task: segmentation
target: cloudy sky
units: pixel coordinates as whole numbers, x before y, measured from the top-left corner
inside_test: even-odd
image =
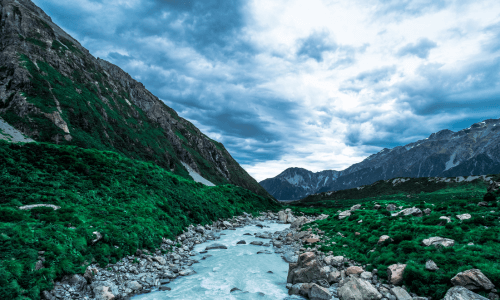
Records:
[[[301,167],[314,171],[329,169],[341,170],[383,149],[414,142],[442,129],[460,130],[485,119],[500,118],[500,1],[432,0],[248,0],[112,0],[32,0],[94,55],[116,64],[140,81],[152,92],[210,137],[223,143],[235,159],[258,181],[275,176],[289,167]]]

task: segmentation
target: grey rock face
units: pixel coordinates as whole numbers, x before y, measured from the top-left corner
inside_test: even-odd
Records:
[[[489,119],[472,125],[468,128],[455,132],[448,130],[444,130],[431,134],[428,138],[391,149],[386,148],[377,153],[370,156],[361,162],[353,165],[342,171],[334,171],[325,182],[319,181],[319,189],[315,188],[313,174],[322,174],[327,171],[315,173],[300,168],[289,168],[276,177],[260,182],[263,187],[278,199],[288,200],[299,199],[311,194],[348,189],[369,185],[379,180],[387,180],[398,177],[451,177],[500,173],[500,119]],[[401,180],[393,183],[400,184]],[[321,180],[325,180],[323,176]]]
[[[469,290],[464,287],[460,286],[456,286],[454,287],[449,289],[446,294],[443,300],[488,300],[488,298],[486,298]]]

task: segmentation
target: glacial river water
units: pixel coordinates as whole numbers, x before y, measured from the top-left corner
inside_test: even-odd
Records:
[[[267,247],[251,245],[249,243],[256,240],[266,243],[271,240],[257,238],[253,236],[257,232],[261,233],[266,231],[272,233],[286,229],[289,225],[266,222],[261,223],[269,227],[260,228],[256,226],[248,226],[234,230],[226,230],[222,232],[221,238],[215,241],[211,241],[195,246],[194,251],[199,252],[203,251],[207,245],[218,243],[226,245],[229,249],[208,250],[208,253],[198,255],[193,258],[201,262],[194,264],[190,267],[197,273],[186,277],[179,277],[167,285],[172,290],[168,291],[157,291],[133,297],[134,300],[151,300],[174,299],[178,300],[187,299],[191,300],[204,299],[290,299],[306,299],[298,296],[288,296],[286,284],[288,265],[279,254],[274,253],[273,246]],[[257,254],[258,250],[270,250],[273,254]],[[247,244],[236,244],[241,240],[245,240]],[[207,254],[213,255],[201,260]],[[240,291],[230,291],[237,287]],[[251,236],[243,235],[250,232]]]

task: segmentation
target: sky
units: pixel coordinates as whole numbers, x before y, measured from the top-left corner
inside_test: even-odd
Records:
[[[301,167],[315,172],[328,169],[342,170],[385,148],[390,148],[414,142],[442,129],[460,130],[482,120],[500,118],[500,1],[382,0],[248,0],[112,0],[31,0],[51,16],[54,22],[79,41],[91,54],[116,64],[210,137],[222,143],[246,171],[258,181],[273,177],[290,167]]]

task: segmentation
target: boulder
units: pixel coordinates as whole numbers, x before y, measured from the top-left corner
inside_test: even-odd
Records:
[[[360,274],[360,278],[364,279],[365,280],[371,280],[373,278],[373,274],[370,272],[363,272]]]
[[[434,246],[441,245],[444,247],[450,247],[454,245],[455,241],[451,239],[439,237],[431,237],[427,239],[424,239],[422,242],[424,246],[428,246],[432,245]]]
[[[362,268],[358,266],[350,266],[352,267],[348,267],[345,271],[346,276],[353,275],[358,275],[365,271]]]
[[[390,283],[394,285],[398,285],[402,283],[404,271],[407,265],[405,264],[401,264],[397,263],[399,264],[394,264],[389,266],[387,270],[388,278]]]
[[[470,290],[490,290],[494,288],[493,283],[478,269],[471,269],[459,273],[451,279],[452,284],[456,286],[462,286]]]
[[[407,291],[400,287],[395,287],[391,289],[391,292],[396,296],[397,300],[412,300],[412,298],[410,294]]]
[[[455,216],[460,220],[466,220],[471,218],[471,215],[467,213],[463,214],[457,215]]]
[[[291,225],[291,228],[296,228],[300,227],[306,223],[307,222],[307,218],[302,216],[303,217],[297,217],[293,222]]]
[[[341,279],[341,272],[336,269],[333,269],[329,274],[327,279],[330,284],[332,283],[336,283],[340,281]]]
[[[205,250],[220,249],[227,249],[227,246],[224,245],[219,243],[215,243],[213,244],[212,244],[206,247]]]
[[[287,283],[293,283],[291,284],[302,283],[309,283],[319,279],[323,279],[322,277],[321,269],[322,267],[313,252],[305,252],[300,255],[296,264],[293,263],[289,264],[289,269],[287,279]]]
[[[288,215],[284,212],[286,211],[279,211],[278,213],[278,217],[279,221],[284,222],[286,222],[288,217]]]
[[[341,266],[344,260],[344,257],[342,256],[331,256],[331,255],[324,258],[324,261],[326,264],[338,267]]]
[[[353,206],[350,208],[350,211],[354,211],[360,209],[361,205],[362,204],[357,204]]]
[[[423,213],[427,215],[430,215],[431,211],[432,213],[431,209],[427,208],[423,210]]]
[[[160,256],[157,256],[153,257],[153,259],[162,265],[166,265],[166,261],[164,257]]]
[[[374,207],[375,211],[376,210],[380,209],[381,206],[379,204],[375,204]]]
[[[115,295],[113,294],[109,291],[110,287],[104,286],[98,286],[93,289],[95,299],[98,300],[110,300],[115,299]]]
[[[354,276],[350,276],[343,280],[339,284],[338,295],[341,300],[377,300],[382,298],[382,296],[374,286],[369,282],[360,278]]]
[[[238,244],[246,244],[246,241],[245,240],[241,240],[236,243]]]
[[[299,283],[292,285],[292,286],[289,290],[289,295],[295,295],[308,296],[311,287],[311,283]]]
[[[449,223],[451,222],[451,218],[446,216],[442,216],[438,219],[446,220],[448,224]]]
[[[408,208],[400,211],[400,212],[391,215],[394,216],[411,216],[409,215],[420,217],[424,214],[423,213],[419,208],[413,207],[412,208]]]
[[[377,244],[381,244],[385,241],[389,239],[393,240],[389,237],[391,236],[386,235],[382,235],[379,239],[377,243]]]
[[[460,286],[456,286],[454,287],[449,289],[445,295],[443,299],[444,300],[488,300],[488,298],[486,298],[469,290],[464,287]]]
[[[396,210],[396,206],[393,204],[389,204],[386,206],[386,210],[389,211],[394,211]]]
[[[351,216],[351,211],[349,210],[345,211],[344,211],[339,214],[339,220],[341,220],[347,217]]]
[[[142,285],[140,284],[136,281],[132,281],[127,284],[128,288],[129,288],[134,291],[140,290],[142,289]]]
[[[308,293],[308,296],[310,300],[329,300],[333,297],[331,293],[328,289],[318,285],[314,283],[312,283]]]
[[[439,269],[439,268],[435,263],[434,261],[430,260],[428,260],[425,265],[426,270],[431,271],[435,271]]]
[[[249,244],[253,245],[262,246],[263,244],[263,242],[261,241],[253,241]]]
[[[227,228],[231,228],[234,226],[232,224],[227,221],[223,221],[222,224],[224,226]]]

